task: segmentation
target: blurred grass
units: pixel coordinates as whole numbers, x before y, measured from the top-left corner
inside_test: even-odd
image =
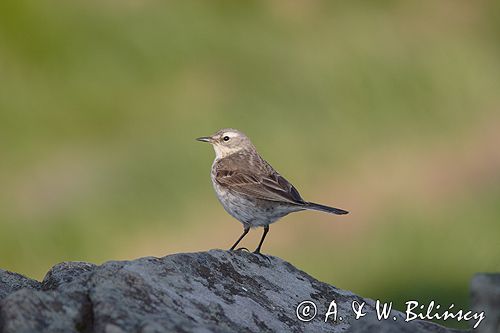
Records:
[[[473,272],[499,270],[499,235],[500,155],[491,142],[499,139],[500,76],[498,3],[491,1],[334,2],[319,1],[221,2],[175,1],[6,1],[0,4],[0,267],[40,278],[53,263],[65,260],[103,261],[126,256],[161,255],[171,251],[192,251],[229,245],[241,230],[219,207],[211,191],[208,174],[213,154],[208,147],[193,142],[194,137],[209,134],[222,127],[237,127],[250,135],[263,155],[301,190],[305,197],[351,210],[352,216],[333,224],[330,217],[302,214],[291,216],[272,228],[267,249],[323,280],[371,297],[402,302],[408,299],[428,299],[467,304],[467,284]]]

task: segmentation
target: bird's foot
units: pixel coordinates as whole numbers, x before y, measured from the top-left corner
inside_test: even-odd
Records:
[[[250,252],[250,250],[244,247],[241,247],[236,249],[232,248],[228,250],[230,251],[245,251]]]
[[[245,251],[249,252],[251,251],[247,248],[245,247],[241,247],[235,250],[238,251]]]
[[[252,253],[259,256],[260,257],[265,259],[269,261],[269,263],[271,263],[271,259],[267,256],[261,253],[260,251],[256,250]]]

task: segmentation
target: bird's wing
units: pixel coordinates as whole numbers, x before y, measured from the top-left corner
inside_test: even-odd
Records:
[[[217,170],[216,176],[216,180],[218,184],[230,190],[242,194],[260,199],[265,200],[295,204],[303,204],[304,202],[297,190],[283,177],[276,172],[274,172],[267,174],[255,174],[234,170]]]

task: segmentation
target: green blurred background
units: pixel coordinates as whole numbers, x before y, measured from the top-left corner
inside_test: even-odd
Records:
[[[241,225],[224,212],[213,194],[209,177],[213,149],[192,139],[226,126],[241,129],[251,137],[263,156],[300,189],[304,198],[350,210],[352,214],[340,217],[311,212],[294,214],[273,225],[263,251],[284,258],[319,279],[366,296],[402,304],[411,299],[468,307],[468,282],[475,272],[500,270],[500,38],[499,2],[493,1],[446,0],[392,1],[270,1],[248,2],[222,1],[48,1],[2,0],[0,10],[0,267],[40,279],[54,263],[71,260],[96,262],[229,247],[241,232]],[[243,245],[253,248],[261,237],[260,229],[247,238]]]

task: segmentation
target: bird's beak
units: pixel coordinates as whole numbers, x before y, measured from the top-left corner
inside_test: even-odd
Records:
[[[210,137],[205,137],[207,136],[203,137],[196,138],[197,141],[206,142],[211,142],[214,140]]]

